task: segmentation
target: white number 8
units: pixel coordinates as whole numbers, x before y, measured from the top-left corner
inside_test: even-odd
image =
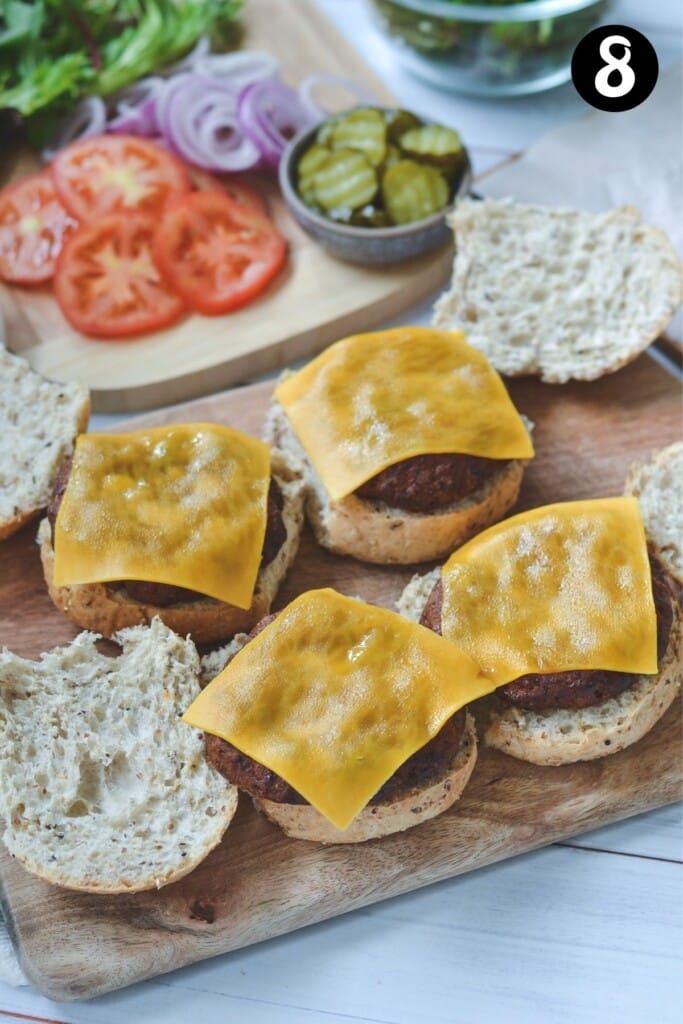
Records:
[[[603,40],[599,49],[600,56],[605,63],[596,75],[594,83],[597,91],[606,98],[617,98],[627,95],[633,88],[635,84],[635,74],[630,65],[631,53],[631,44],[628,39],[620,35],[610,35]],[[622,58],[616,58],[611,51],[611,46],[619,44],[625,47],[625,52]],[[611,85],[608,80],[613,71],[619,71],[619,80],[617,85]]]

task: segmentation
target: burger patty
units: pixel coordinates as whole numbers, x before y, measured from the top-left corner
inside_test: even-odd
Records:
[[[401,765],[370,800],[369,805],[391,803],[414,790],[423,788],[443,775],[452,761],[460,745],[465,728],[466,714],[463,708],[448,720],[437,735]],[[279,803],[304,804],[309,803],[279,775],[241,752],[222,738],[205,733],[205,743],[207,756],[212,765],[230,782],[253,796]]]
[[[459,748],[465,730],[466,714],[464,708],[448,720],[437,735],[405,762],[375,794],[368,804],[390,803],[417,788],[423,788],[446,771]],[[279,775],[241,752],[231,744],[220,737],[205,733],[205,742],[207,757],[214,767],[233,784],[253,796],[279,803],[304,804],[308,802]],[[249,633],[247,642],[256,636],[278,616],[276,612],[260,620]]]
[[[497,472],[510,464],[504,461],[461,454],[431,454],[412,457],[388,467],[370,479],[354,492],[365,500],[381,501],[392,507],[412,512],[427,513],[440,510],[468,496],[478,489]]]
[[[527,674],[501,687],[496,691],[507,703],[526,710],[578,709],[598,705],[623,693],[640,677],[636,674],[601,670],[572,670],[558,673],[536,674]],[[658,660],[662,658],[667,648],[673,617],[670,588],[664,570],[658,561],[650,557],[653,593],[657,619],[657,644]],[[420,623],[441,635],[441,612],[443,596],[442,583],[440,579],[435,585],[424,608]]]
[[[116,591],[124,590],[131,599],[144,604],[165,607],[179,603],[188,603],[207,599],[205,594],[192,590],[160,583],[130,580],[108,582],[108,587]],[[275,478],[271,477],[267,500],[267,521],[260,566],[264,568],[272,562],[285,541],[287,536],[283,516],[284,499],[281,488]],[[70,455],[62,461],[56,476],[47,513],[54,538],[54,526],[61,503],[68,484],[73,459]]]

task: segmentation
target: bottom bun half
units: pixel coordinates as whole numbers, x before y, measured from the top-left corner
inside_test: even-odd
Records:
[[[477,757],[477,744],[474,720],[467,712],[465,730],[461,741],[450,762],[440,774],[424,787],[412,790],[391,803],[368,804],[344,831],[336,828],[310,804],[287,804],[253,797],[254,805],[290,837],[326,844],[341,844],[358,843],[406,830],[446,811],[461,795],[472,773]]]
[[[259,572],[251,605],[247,610],[208,597],[161,607],[141,602],[128,595],[125,589],[115,589],[103,582],[59,587],[54,585],[54,556],[50,524],[46,518],[42,520],[37,536],[45,579],[51,599],[58,609],[80,627],[110,637],[123,628],[151,623],[157,617],[171,629],[182,635],[190,635],[196,644],[215,643],[231,637],[236,633],[249,630],[267,614],[281,584],[297,553],[303,521],[303,496],[299,480],[285,480],[278,478],[284,498],[283,519],[287,536],[273,560]]]
[[[502,519],[518,500],[526,460],[505,461],[496,473],[471,494],[441,510],[425,513],[412,512],[390,506],[383,502],[362,498],[353,493],[338,501],[332,502],[292,428],[281,405],[275,401],[269,411],[267,430],[269,440],[294,472],[300,473],[305,491],[306,513],[318,543],[330,551],[375,564],[410,564],[443,558],[477,533]]]
[[[500,698],[496,699],[497,708],[491,711],[484,733],[484,740],[487,745],[522,760],[539,765],[556,766],[600,758],[617,752],[639,741],[665,713],[679,692],[683,681],[683,665],[680,658],[681,618],[676,610],[667,648],[657,675],[642,675],[622,694],[599,705],[587,708],[534,711],[504,705]]]

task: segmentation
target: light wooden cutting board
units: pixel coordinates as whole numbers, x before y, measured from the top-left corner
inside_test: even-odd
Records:
[[[383,268],[356,267],[329,257],[291,220],[273,180],[264,176],[255,180],[291,249],[287,267],[257,301],[229,315],[217,317],[191,315],[172,328],[130,341],[89,340],[66,323],[48,285],[34,288],[0,287],[0,313],[4,313],[7,346],[25,355],[36,370],[56,380],[79,379],[91,389],[93,408],[99,412],[133,411],[181,401],[250,379],[317,351],[338,338],[388,320],[437,290],[449,276],[452,249],[449,243],[419,259]],[[326,72],[344,76],[368,87],[381,103],[392,104],[393,97],[343,38],[309,0],[248,0],[244,8],[245,32],[241,47],[270,51],[281,61],[283,77],[294,85],[311,73]],[[35,158],[21,158],[12,171],[13,180],[35,170]],[[354,102],[345,92],[345,102]]]
[[[408,832],[355,847],[325,847],[289,839],[255,812],[246,796],[221,845],[190,876],[158,892],[108,897],[74,893],[38,881],[0,850],[2,908],[25,971],[40,990],[57,1000],[85,998],[357,908],[673,801],[681,797],[681,700],[677,700],[657,726],[636,746],[599,761],[560,768],[542,768],[522,763],[493,750],[483,749],[463,798],[447,813]],[[559,387],[528,380],[512,381],[509,388],[518,408],[534,420],[537,457],[527,469],[519,509],[559,500],[620,493],[630,464],[678,438],[680,430],[680,383],[646,354],[629,367],[600,381]],[[41,576],[34,524],[0,545],[0,641],[26,657],[34,657],[55,644],[68,642],[78,631],[50,604]],[[299,555],[277,599],[277,608],[308,587],[328,586],[391,607],[414,570],[369,566],[321,551],[306,532]],[[146,422],[218,420],[259,435],[271,387],[262,383],[144,418]]]

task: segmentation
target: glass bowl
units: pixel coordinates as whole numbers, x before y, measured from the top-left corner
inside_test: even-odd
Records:
[[[367,0],[380,27],[390,41],[397,56],[410,71],[440,88],[480,96],[512,96],[542,91],[562,84],[571,78],[570,64],[574,49],[579,40],[601,20],[611,5],[611,0],[484,0],[478,4],[449,0]]]

